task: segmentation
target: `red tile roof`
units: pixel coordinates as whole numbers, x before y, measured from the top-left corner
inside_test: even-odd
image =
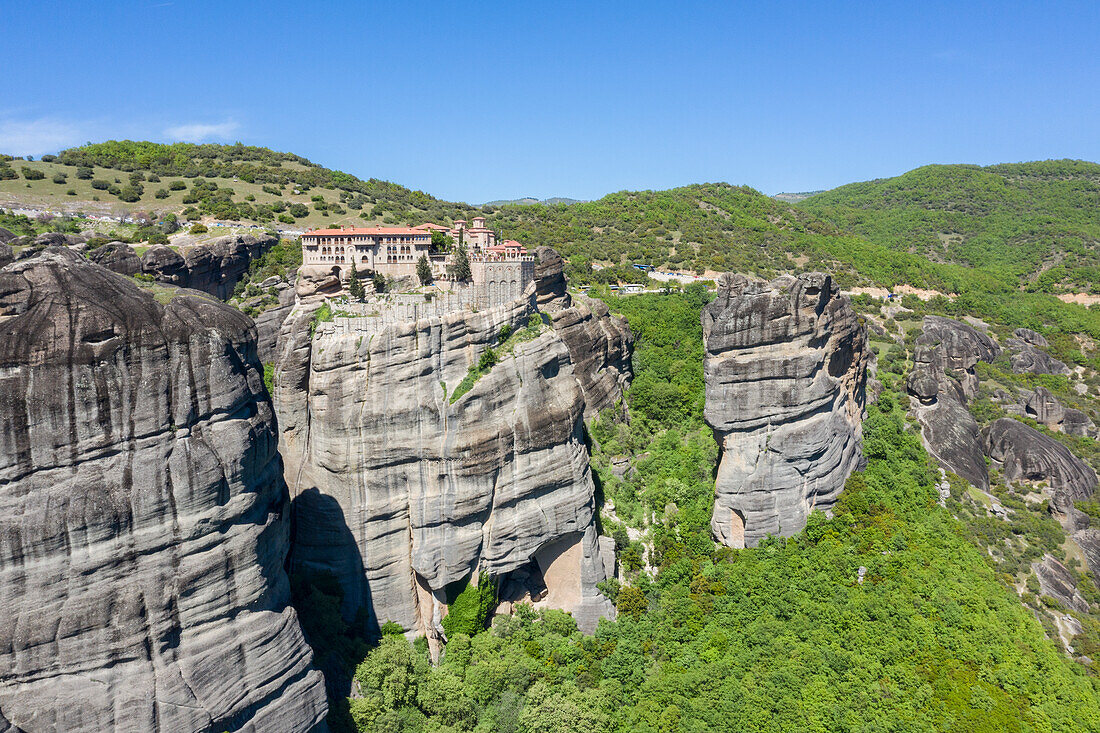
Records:
[[[307,232],[301,236],[343,236],[366,235],[403,236],[424,235],[426,231],[416,228],[390,227],[368,227],[366,228],[320,229]]]
[[[430,230],[447,231],[451,231],[448,227],[429,222],[417,226],[412,228],[419,230]]]

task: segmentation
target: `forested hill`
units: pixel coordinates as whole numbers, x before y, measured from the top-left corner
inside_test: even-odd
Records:
[[[140,211],[194,221],[229,220],[282,228],[443,223],[482,214],[501,235],[534,247],[551,244],[568,259],[571,282],[647,280],[634,264],[712,274],[730,270],[769,278],[781,272],[830,271],[844,287],[866,284],[921,287],[956,295],[956,308],[1017,327],[1039,328],[1049,324],[1100,338],[1100,313],[1065,304],[1042,292],[1099,288],[1100,166],[1070,161],[993,166],[928,166],[895,179],[846,186],[791,205],[744,186],[710,182],[662,191],[621,191],[587,203],[483,206],[444,201],[387,181],[360,178],[315,164],[299,156],[251,146],[111,141],[66,150],[38,161],[0,159],[0,205],[117,214]]]
[[[179,215],[191,221],[205,218],[297,227],[441,222],[483,214],[501,234],[530,246],[553,245],[571,260],[574,283],[587,280],[591,261],[610,266],[603,271],[603,279],[645,278],[632,265],[643,264],[698,272],[735,270],[769,277],[781,271],[829,269],[847,282],[901,283],[950,288],[950,275],[936,270],[919,258],[887,252],[789,205],[744,186],[712,182],[663,191],[618,192],[590,202],[484,205],[447,202],[384,180],[360,178],[320,166],[302,157],[254,146],[110,141],[69,149],[37,161],[0,160],[0,197],[33,208],[121,212],[137,210]]]
[[[1023,283],[1028,290],[1047,292],[1100,289],[1100,165],[1075,159],[985,166],[966,165],[928,165],[897,177],[850,184],[811,197],[797,204],[800,209],[893,250],[917,253],[937,262],[952,262],[980,268],[1005,279]]]

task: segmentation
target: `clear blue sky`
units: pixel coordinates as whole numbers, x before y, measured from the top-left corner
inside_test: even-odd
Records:
[[[114,138],[244,142],[292,152],[363,177],[381,177],[446,198],[473,202],[522,196],[592,198],[621,189],[662,188],[702,181],[745,183],[768,193],[817,189],[898,173],[932,161],[988,163],[1066,157],[1100,160],[1100,2],[607,2],[469,3],[117,1],[68,0],[0,3],[0,27],[5,28],[3,90],[0,96],[0,152],[37,155],[74,144]]]

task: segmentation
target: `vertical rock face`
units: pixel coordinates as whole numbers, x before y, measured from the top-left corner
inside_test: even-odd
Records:
[[[1000,349],[990,337],[963,322],[937,316],[925,316],[914,351],[914,365],[907,381],[907,390],[915,399],[914,411],[921,428],[922,440],[926,448],[945,467],[981,489],[988,488],[988,475],[978,423],[965,406],[978,394],[979,381],[974,367],[978,361],[993,361],[1000,353]]]
[[[541,311],[551,315],[553,327],[567,347],[585,400],[585,418],[592,417],[601,410],[613,406],[621,397],[632,376],[631,363],[633,336],[628,325],[623,319],[611,316],[607,307],[602,301],[584,298],[574,301],[567,291],[562,257],[550,247],[540,247],[537,251],[538,263],[536,267],[536,304]]]
[[[197,293],[159,287],[153,293],[66,250],[51,250],[0,269],[0,724],[29,731],[137,731],[310,730],[326,715],[324,686],[288,601],[289,589],[283,566],[288,548],[287,502],[277,454],[273,415],[258,372],[252,322],[234,310]]]
[[[721,449],[712,530],[721,542],[736,547],[753,545],[768,534],[789,535],[801,530],[811,509],[830,506],[861,459],[861,423],[865,405],[866,368],[869,357],[865,330],[834,282],[826,274],[812,273],[765,283],[729,273],[720,278],[717,298],[703,310],[706,394],[705,420],[713,428]]]
[[[554,314],[553,326],[530,330],[529,322],[543,323],[532,286],[524,298],[480,312],[460,311],[412,322],[372,322],[370,318],[338,317],[330,323],[312,324],[314,306],[300,304],[283,325],[276,365],[276,398],[287,481],[295,498],[295,568],[333,572],[344,586],[347,615],[364,605],[377,625],[391,620],[434,641],[441,633],[440,620],[455,591],[479,571],[498,577],[536,565],[549,590],[546,602],[573,612],[582,628],[591,630],[600,616],[613,614],[613,607],[594,587],[607,576],[594,524],[594,486],[583,436],[586,373],[593,377],[589,390],[607,400],[619,399],[617,375],[603,392],[603,378],[615,365],[594,363],[581,374],[561,331],[610,333],[615,326],[583,324],[609,320],[586,310],[576,315]],[[471,383],[467,376],[490,346],[499,349],[500,361]],[[502,350],[498,337],[503,326],[525,334]]]

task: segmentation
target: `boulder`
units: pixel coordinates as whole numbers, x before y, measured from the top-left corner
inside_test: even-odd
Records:
[[[720,542],[733,547],[751,546],[767,535],[790,535],[802,529],[811,510],[832,505],[849,475],[860,463],[868,354],[866,331],[832,278],[820,272],[762,282],[731,273],[720,276],[717,298],[702,310],[702,322],[705,350],[704,373],[706,391],[705,420],[712,428],[721,450],[711,531]]]
[[[988,488],[989,481],[980,428],[973,416],[960,401],[950,398],[943,398],[928,406],[920,405],[914,408],[914,412],[921,429],[922,442],[927,450],[940,464],[943,468],[964,478],[974,486],[984,490]]]
[[[9,243],[16,238],[15,234],[6,228],[0,227],[0,244],[5,244]]]
[[[1001,470],[1007,480],[1045,481],[1057,492],[1062,492],[1071,500],[1085,499],[1091,495],[1097,484],[1097,475],[1091,467],[1075,456],[1061,443],[1022,423],[1010,418],[1000,418],[983,430],[986,451],[995,467]]]
[[[184,254],[187,272],[186,287],[210,293],[223,300],[227,300],[231,295],[238,281],[247,273],[252,262],[277,243],[279,239],[272,235],[264,234],[259,236],[241,235],[218,238],[209,243],[188,248]]]
[[[10,263],[14,260],[14,252],[12,247],[8,244],[0,243],[0,269]]]
[[[130,245],[119,242],[110,242],[92,250],[87,256],[91,261],[121,275],[132,276],[142,271],[142,264],[135,251]]]
[[[262,385],[250,319],[196,291],[152,293],[66,249],[50,249],[0,270],[0,727],[37,731],[307,731],[322,723],[327,710],[324,685],[291,607],[284,564],[288,551],[288,504],[276,448],[274,417]]]
[[[1065,418],[1065,409],[1055,396],[1045,387],[1039,386],[1026,401],[1024,409],[1025,415],[1034,419],[1038,422],[1053,429],[1058,429]]]
[[[1033,330],[1025,328],[1019,328],[1014,331],[1014,336],[1024,342],[1033,346],[1047,349],[1049,345],[1045,337]]]
[[[57,246],[65,246],[70,243],[65,234],[60,232],[45,232],[34,237],[33,244],[40,247]]]
[[[1061,425],[1063,431],[1068,434],[1078,437],[1086,437],[1097,438],[1097,430],[1095,425],[1091,418],[1085,413],[1079,410],[1072,408],[1065,408]]]
[[[141,259],[141,266],[144,273],[152,276],[159,282],[185,287],[190,283],[190,275],[185,258],[175,250],[165,245],[154,245],[145,251]]]
[[[915,370],[932,371],[942,389],[951,389],[959,392],[959,398],[964,404],[977,396],[978,380],[974,368],[978,361],[992,362],[1000,353],[1000,348],[988,335],[963,322],[939,316],[925,316],[922,322],[922,334],[916,339],[915,354]]]
[[[1013,372],[1018,373],[1049,374],[1069,374],[1070,370],[1068,366],[1027,341],[1019,338],[1006,340],[1006,345],[1011,352],[1010,361]]]

